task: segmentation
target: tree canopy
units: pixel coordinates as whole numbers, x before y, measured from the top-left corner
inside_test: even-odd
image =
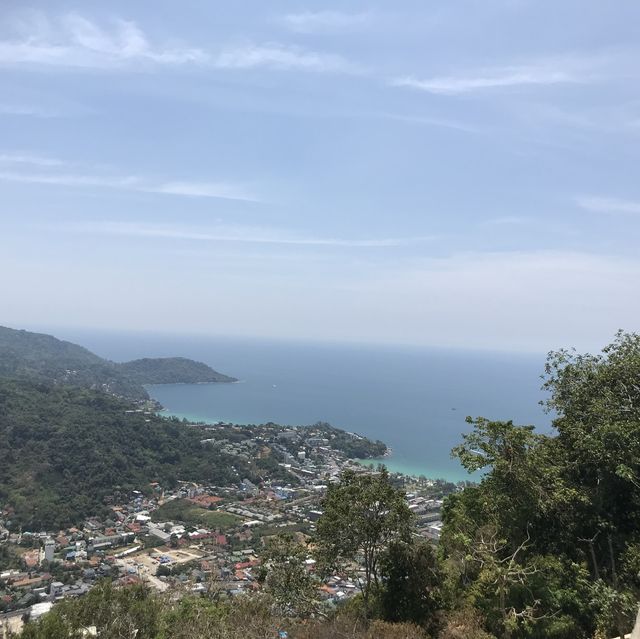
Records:
[[[202,431],[175,420],[134,411],[130,404],[101,392],[29,382],[0,380],[0,504],[13,510],[12,525],[40,529],[52,529],[81,522],[83,518],[100,513],[110,497],[126,497],[133,489],[144,490],[154,480],[171,487],[179,480],[208,482],[218,484],[235,482],[239,476],[257,479],[251,467],[241,460],[202,443]]]
[[[357,474],[352,471],[344,472],[339,483],[329,487],[323,503],[323,514],[317,525],[317,554],[321,566],[329,570],[333,569],[348,570],[348,565],[361,557],[364,569],[363,594],[367,605],[372,591],[380,586],[380,559],[390,543],[395,540],[408,541],[413,517],[402,492],[392,486],[387,472],[384,468],[379,474]]]
[[[490,629],[499,637],[591,637],[595,631],[607,636],[629,632],[640,593],[640,335],[620,333],[598,356],[565,350],[549,353],[543,385],[549,394],[547,407],[554,415],[555,435],[537,435],[530,426],[517,426],[510,422],[494,422],[481,418],[470,421],[475,428],[453,452],[470,471],[483,468],[487,471],[479,485],[450,498],[445,508],[441,553],[448,566],[449,592],[457,604],[470,602],[484,612]]]

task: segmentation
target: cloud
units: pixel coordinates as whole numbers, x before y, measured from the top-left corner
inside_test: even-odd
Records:
[[[24,164],[45,167],[56,167],[63,166],[65,163],[60,159],[47,156],[37,155],[26,153],[4,153],[0,152],[0,164]]]
[[[59,113],[55,111],[46,109],[39,107],[27,105],[5,103],[0,105],[0,115],[21,116],[27,116],[45,118],[58,117]]]
[[[537,66],[512,66],[480,71],[473,75],[445,76],[438,76],[425,79],[419,79],[413,76],[399,77],[392,81],[393,86],[410,88],[435,94],[454,95],[492,89],[519,87],[530,85],[549,85],[575,83],[583,81],[577,74],[548,65]]]
[[[237,186],[221,183],[176,181],[163,183],[154,186],[150,185],[139,189],[163,194],[180,195],[195,197],[209,197],[231,199],[237,199],[249,201],[259,201],[254,197],[245,192],[240,192]]]
[[[213,62],[214,67],[225,69],[242,69],[269,68],[285,70],[299,70],[321,72],[360,73],[364,69],[359,65],[355,64],[338,55],[315,52],[296,47],[289,47],[276,44],[270,44],[262,46],[250,44],[233,48],[229,48],[218,55]]]
[[[631,201],[605,197],[584,196],[576,198],[576,202],[582,209],[593,212],[608,214],[619,214],[640,215],[640,201]]]
[[[234,69],[247,69],[264,68],[323,72],[356,73],[361,71],[360,66],[350,62],[341,56],[273,43],[260,45],[251,43],[221,47],[217,50],[208,50],[197,47],[152,43],[140,27],[130,21],[116,20],[107,26],[102,26],[74,12],[54,21],[48,20],[44,14],[36,13],[23,26],[24,36],[17,39],[0,41],[0,66],[31,65],[84,69],[138,70],[155,66],[176,67],[189,65],[201,68]]]
[[[329,32],[349,30],[362,27],[368,24],[372,16],[368,13],[348,13],[337,11],[328,11],[308,12],[293,13],[282,16],[280,20],[287,28],[294,32],[306,34],[322,32]]]
[[[610,337],[620,326],[632,328],[637,325],[640,301],[627,293],[636,287],[640,272],[640,261],[611,255],[564,251],[459,252],[442,258],[419,259],[398,264],[396,268],[386,267],[368,280],[344,278],[358,303],[345,310],[353,326],[368,316],[376,318],[376,324],[367,326],[371,338],[394,340],[399,336],[408,341],[466,347],[470,345],[507,350],[547,350],[564,346],[591,347]],[[350,297],[347,293],[339,302],[344,310]],[[548,321],[551,308],[554,322]],[[335,324],[336,334],[341,329]]]
[[[25,64],[85,68],[118,68],[133,62],[175,65],[206,62],[207,54],[200,49],[187,47],[153,46],[139,27],[132,22],[117,19],[110,28],[103,28],[78,14],[72,13],[51,24],[43,14],[37,14],[23,29],[29,33],[22,39],[0,41],[0,64],[7,65]]]
[[[161,181],[135,176],[111,176],[88,174],[66,173],[55,171],[39,173],[31,173],[14,170],[10,171],[0,171],[0,181],[84,188],[91,187],[123,190],[181,196],[195,197],[216,198],[254,202],[259,201],[256,196],[247,191],[241,186],[235,184],[220,182]],[[0,156],[0,165],[4,158],[14,164],[26,163],[38,165],[42,167],[56,167],[62,165],[61,161],[33,156],[8,156]]]
[[[258,256],[248,264],[245,255],[254,253],[247,244],[242,251],[226,251],[219,245],[205,245],[195,258],[187,252],[178,259],[167,259],[167,251],[184,247],[167,242],[156,251],[145,251],[141,241],[118,243],[119,260],[113,260],[113,250],[98,251],[104,262],[88,261],[83,269],[77,268],[77,257],[58,250],[56,262],[11,245],[0,253],[0,266],[21,273],[21,278],[4,278],[0,284],[6,308],[17,325],[44,312],[49,321],[64,323],[71,316],[80,325],[127,329],[160,330],[183,334],[191,331],[271,337],[379,342],[546,352],[553,348],[577,346],[580,350],[601,347],[619,327],[635,328],[640,310],[640,298],[631,295],[640,277],[639,260],[576,252],[535,251],[455,254],[442,258],[389,260],[372,267],[369,252],[363,269],[362,251],[345,250],[329,259],[309,260],[310,250],[262,251],[269,259]],[[165,299],[170,290],[172,302],[159,314],[147,299]],[[42,287],[43,268],[59,284],[55,287]],[[79,251],[93,251],[98,242],[75,242]],[[274,259],[273,255],[299,255],[298,260]],[[255,308],[270,308],[257,321]],[[117,291],[118,304],[103,291]]]
[[[69,229],[78,232],[95,234],[196,241],[201,242],[236,242],[240,243],[353,248],[387,248],[419,243],[434,239],[427,236],[407,238],[389,238],[349,239],[301,235],[284,230],[263,227],[218,225],[204,229],[172,225],[163,225],[159,224],[104,221],[84,224],[70,225]]]

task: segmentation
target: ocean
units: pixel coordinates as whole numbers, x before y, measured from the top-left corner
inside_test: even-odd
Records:
[[[219,371],[239,379],[240,383],[148,386],[149,393],[166,407],[169,413],[190,419],[255,424],[269,421],[290,425],[306,425],[320,421],[385,442],[393,449],[393,455],[383,461],[390,470],[456,481],[469,478],[466,472],[449,453],[469,428],[465,421],[467,415],[499,419],[511,419],[520,424],[532,424],[542,431],[549,430],[550,419],[538,404],[544,396],[540,389],[545,355],[518,355],[441,349],[308,343],[251,339],[166,336],[151,334],[104,333],[73,330],[57,331],[56,336],[79,343],[102,356],[118,362],[141,357],[184,356],[203,361]]]

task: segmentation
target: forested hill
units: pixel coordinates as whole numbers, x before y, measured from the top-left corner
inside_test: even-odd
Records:
[[[130,379],[142,384],[194,383],[200,383],[221,382],[226,383],[238,381],[237,379],[220,373],[203,363],[180,357],[172,357],[170,358],[146,358],[135,360],[118,365],[119,370],[125,373]]]
[[[132,411],[129,403],[101,392],[60,385],[40,384],[28,381],[0,380],[0,512],[7,508],[15,511],[10,519],[26,528],[49,529],[78,522],[87,516],[98,513],[108,497],[136,489],[142,490],[154,480],[168,487],[177,479],[226,483],[234,479],[233,466],[245,477],[254,477],[252,471],[237,458],[229,456],[201,443],[202,433],[198,428],[152,414]]]
[[[149,399],[143,384],[150,383],[185,382],[228,382],[236,380],[218,373],[204,364],[183,358],[144,359],[122,364],[118,364],[102,358],[83,347],[45,334],[0,327],[0,378],[25,379],[35,381],[67,384],[104,391],[111,394],[136,400]]]

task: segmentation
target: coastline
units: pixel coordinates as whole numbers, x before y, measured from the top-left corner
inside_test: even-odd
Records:
[[[391,473],[400,473],[414,478],[425,477],[430,480],[443,480],[455,483],[462,481],[473,480],[473,476],[467,474],[461,468],[461,474],[454,476],[448,472],[438,472],[438,469],[430,469],[419,467],[403,461],[400,457],[396,456],[392,447],[387,444],[387,450],[384,455],[380,457],[363,459],[353,458],[349,460],[359,465],[374,468],[379,464],[383,464]],[[186,420],[193,423],[202,423],[210,425],[226,424],[231,423],[240,425],[233,421],[211,418],[185,413],[174,412],[166,407],[157,413],[166,417],[173,417]]]
[[[390,455],[369,459],[353,459],[358,465],[376,468],[378,464],[384,465],[390,473],[398,473],[416,478],[423,477],[430,480],[443,480],[453,483],[457,483],[463,481],[477,481],[476,475],[468,474],[462,467],[459,473],[454,474],[437,468],[429,468],[418,466],[402,459],[402,457],[393,455],[393,450]]]

